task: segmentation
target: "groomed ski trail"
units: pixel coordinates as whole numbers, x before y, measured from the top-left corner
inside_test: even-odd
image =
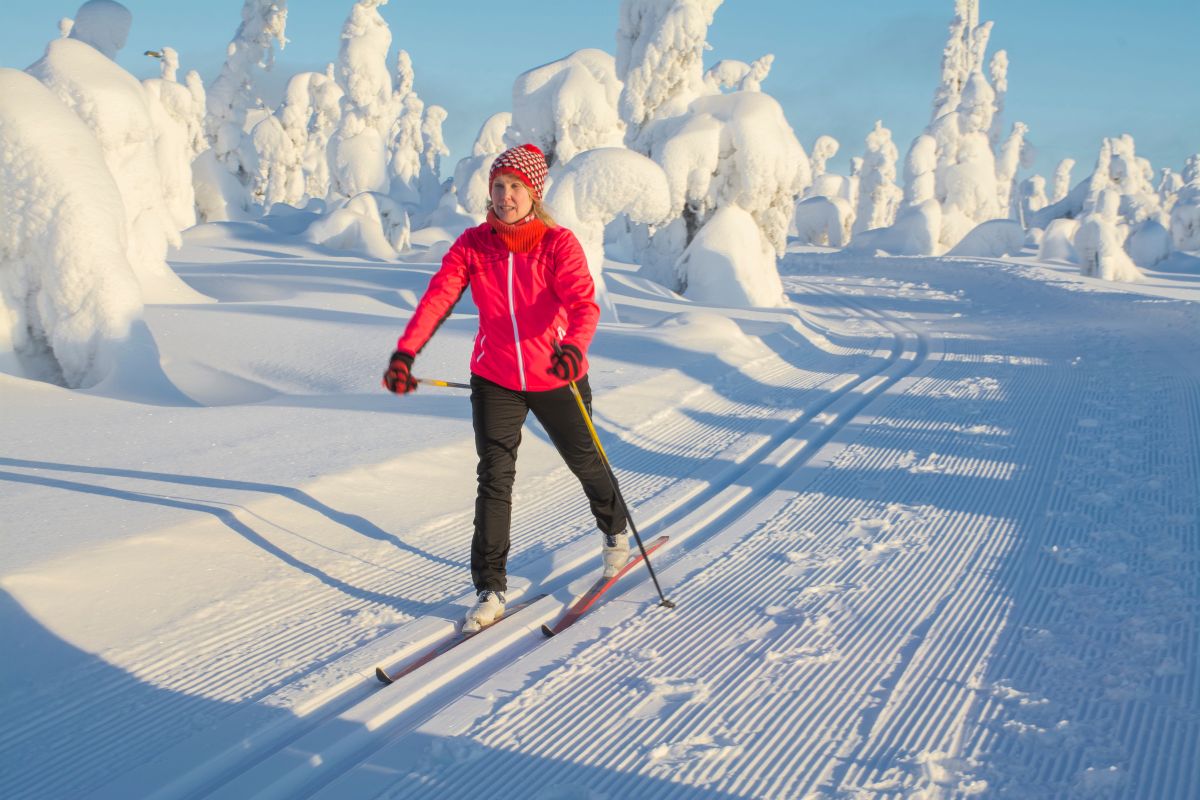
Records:
[[[46,784],[46,767],[61,758],[78,757],[71,769],[55,770],[49,782],[65,791],[80,791],[123,760],[113,757],[117,751],[163,768],[112,775],[96,796],[119,796],[133,787],[145,788],[147,774],[164,774],[161,796],[189,796],[211,790],[248,765],[350,709],[369,693],[358,679],[381,658],[435,639],[456,614],[455,595],[466,588],[456,540],[470,524],[466,514],[435,521],[397,544],[386,539],[354,559],[339,563],[337,603],[303,588],[304,575],[294,577],[296,602],[280,602],[286,584],[269,582],[204,613],[205,620],[183,620],[178,635],[166,630],[140,646],[106,654],[108,662],[135,664],[138,679],[165,689],[158,699],[117,720],[119,738],[92,740],[78,753],[31,754],[25,780],[18,774],[13,786]],[[794,349],[785,360],[770,352],[710,387],[693,381],[684,403],[631,427],[605,420],[601,403],[598,422],[623,481],[623,490],[644,525],[677,520],[683,508],[711,497],[721,488],[760,467],[799,426],[812,423],[830,403],[886,370],[901,355],[889,333],[879,328],[866,337],[859,330],[814,347],[809,339],[823,339],[800,321],[790,333],[774,312],[761,324]],[[576,493],[564,469],[550,474],[536,504],[519,497],[516,526],[526,525],[532,535],[514,540],[513,573],[542,572],[545,584],[585,574],[594,555],[589,545],[563,557],[564,544],[585,534],[590,545],[591,526],[570,503]],[[129,680],[125,675],[101,669],[68,677],[65,685],[90,686],[47,718],[34,712],[45,697],[33,698],[5,732],[13,743],[38,736],[42,727],[84,731],[104,697],[119,695]],[[292,552],[312,498],[296,492],[303,502],[275,497],[238,502],[188,502],[228,525],[244,526],[286,553]],[[130,495],[164,489],[160,476],[123,475]],[[212,718],[212,699],[228,704],[223,717]],[[308,522],[329,527],[319,508]],[[363,619],[362,629],[346,625],[347,620]],[[281,526],[272,521],[283,518],[300,524]]]

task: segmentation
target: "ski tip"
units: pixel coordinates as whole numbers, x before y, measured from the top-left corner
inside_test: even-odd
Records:
[[[389,677],[382,667],[377,667],[375,672],[376,676],[381,682],[385,684],[389,684],[393,683],[392,679]]]
[[[552,637],[556,634],[546,623],[541,626],[542,633],[547,637]]]

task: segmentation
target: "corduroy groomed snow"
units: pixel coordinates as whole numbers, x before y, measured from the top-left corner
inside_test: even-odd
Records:
[[[517,175],[531,190],[534,195],[539,201],[542,197],[548,166],[542,151],[534,145],[527,143],[507,150],[499,155],[492,164],[489,174],[489,186],[498,173],[511,173]]]

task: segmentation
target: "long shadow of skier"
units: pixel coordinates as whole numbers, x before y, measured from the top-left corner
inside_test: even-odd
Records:
[[[339,511],[316,499],[305,492],[290,486],[207,477],[70,464],[0,457],[0,466],[68,472],[145,480],[208,488],[245,491],[279,495],[320,514],[333,522],[369,538],[389,543],[398,548],[441,565],[455,567],[460,566],[459,562],[443,558],[413,547],[359,515]],[[68,481],[58,487],[144,502],[159,502],[163,505],[215,513],[219,511],[229,514],[222,508],[197,503],[192,505],[159,496],[106,488]],[[15,473],[4,473],[5,477],[22,482],[56,486],[54,482],[33,480],[18,480],[31,477]]]
[[[243,522],[228,508],[189,500],[143,493],[36,475],[0,471],[0,481],[35,485],[102,496],[133,502],[152,504],[209,514],[250,542],[294,568],[316,578],[327,585],[355,598],[387,605],[403,612],[418,615],[427,613],[438,606],[434,604],[417,602],[410,599],[403,599],[354,586],[300,560],[290,553],[274,544]],[[13,459],[0,459],[0,462],[9,462]]]

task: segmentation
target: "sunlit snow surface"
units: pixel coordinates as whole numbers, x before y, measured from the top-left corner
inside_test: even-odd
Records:
[[[685,301],[610,261],[605,277],[622,322],[601,325],[592,352],[596,421],[644,537],[671,536],[654,565],[675,610],[662,609],[643,571],[574,627],[548,641],[536,630],[593,580],[600,553],[582,494],[536,425],[526,431],[516,492],[510,594],[550,597],[389,688],[375,682],[374,666],[399,664],[448,634],[471,594],[467,563],[474,493],[474,451],[466,395],[430,387],[399,399],[378,388],[385,359],[435,266],[419,247],[401,262],[366,259],[299,243],[267,224],[221,223],[192,228],[170,266],[211,304],[148,305],[144,314],[167,380],[157,389],[124,372],[90,394],[3,374],[0,471],[4,606],[2,794],[7,797],[262,796],[797,797],[983,796],[1184,797],[1200,793],[1196,559],[1200,528],[1199,265],[1182,254],[1120,287],[1079,276],[1075,266],[1016,259],[884,258],[793,249],[780,264],[789,308],[737,310]],[[463,381],[477,321],[468,296],[415,363],[418,376]]]

